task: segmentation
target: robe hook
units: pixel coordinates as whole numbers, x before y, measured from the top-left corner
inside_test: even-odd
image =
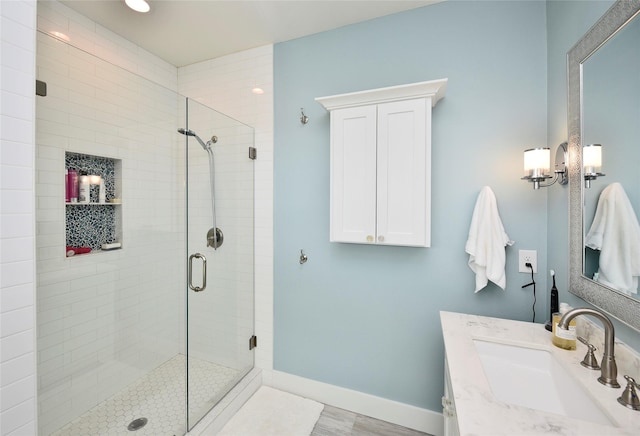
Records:
[[[304,125],[306,125],[309,121],[309,117],[305,115],[304,110],[303,108],[300,108],[301,113],[300,122]]]

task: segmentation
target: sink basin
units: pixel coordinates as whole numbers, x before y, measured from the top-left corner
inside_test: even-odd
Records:
[[[494,396],[502,402],[606,425],[614,425],[611,421],[581,386],[554,358],[549,351],[481,340],[473,340]]]

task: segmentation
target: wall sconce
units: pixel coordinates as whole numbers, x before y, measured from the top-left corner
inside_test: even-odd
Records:
[[[602,148],[601,144],[588,144],[583,146],[583,152],[582,156],[583,160],[583,174],[585,181],[585,188],[591,188],[591,181],[596,179],[601,176],[605,176],[605,174],[601,172],[602,164]]]
[[[528,149],[524,153],[524,171],[525,175],[522,179],[533,183],[534,189],[550,186],[557,182],[563,185],[568,183],[567,170],[567,143],[563,142],[557,147],[555,160],[554,175],[550,175],[550,151],[549,147]],[[554,180],[547,184],[542,184],[545,180],[553,178]]]

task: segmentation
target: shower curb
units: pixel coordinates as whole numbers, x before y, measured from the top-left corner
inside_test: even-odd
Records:
[[[215,434],[219,432],[224,426],[237,412],[252,395],[259,389],[262,384],[262,369],[254,368],[199,422],[196,425],[186,436],[201,436]]]

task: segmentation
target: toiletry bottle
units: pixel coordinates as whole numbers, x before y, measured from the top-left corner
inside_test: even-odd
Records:
[[[99,185],[99,203],[104,204],[106,201],[106,191],[104,179],[101,179]]]
[[[68,169],[65,169],[65,201],[66,203],[70,203],[70,199],[69,180],[69,173]]]
[[[79,178],[78,171],[74,169],[68,169],[68,186],[70,199],[70,203],[78,203],[78,196]]]
[[[550,269],[550,273],[553,281],[552,287],[550,291],[550,314],[549,321],[545,325],[545,330],[552,331],[553,314],[559,311],[558,295],[558,291],[556,287],[555,278],[555,271]]]
[[[78,203],[90,203],[90,177],[83,172],[85,174],[80,175],[79,180]]]
[[[567,303],[560,303],[560,312],[553,313],[553,319],[552,324],[553,330],[552,343],[557,347],[569,350],[576,350],[576,322],[575,318],[569,322],[569,330],[559,329],[558,324],[563,315],[570,309]]]

